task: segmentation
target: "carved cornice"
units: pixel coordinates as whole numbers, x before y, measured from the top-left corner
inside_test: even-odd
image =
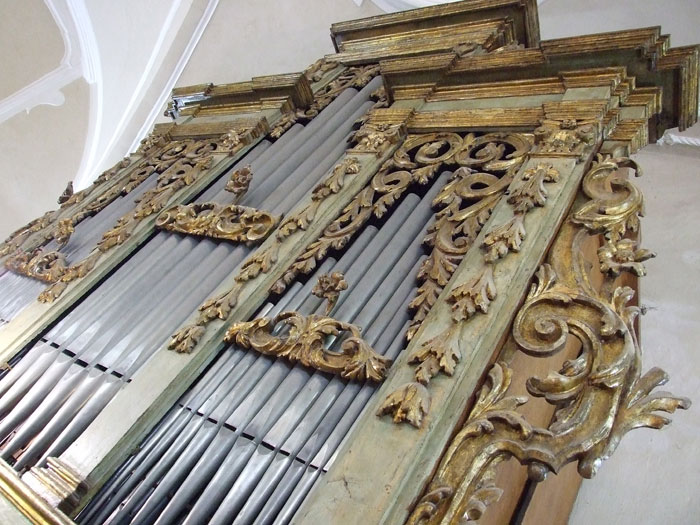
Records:
[[[379,37],[389,37],[402,34],[418,28],[434,30],[446,29],[457,24],[481,21],[500,18],[506,18],[512,21],[515,39],[534,48],[539,42],[539,25],[535,0],[471,0],[463,2],[458,2],[389,14],[333,24],[331,28],[331,34],[337,50],[341,52],[359,41],[369,41]]]
[[[173,89],[172,99],[165,114],[174,118],[186,115],[204,116],[209,115],[246,113],[268,109],[278,109],[284,112],[308,107],[314,99],[309,80],[304,73],[291,73],[291,74],[254,77],[251,81],[222,85],[204,84]]]
[[[453,523],[478,520],[488,505],[497,501],[502,491],[493,484],[494,468],[504,459],[513,458],[528,466],[530,478],[541,482],[549,472],[557,473],[567,463],[577,460],[579,473],[586,478],[593,477],[602,461],[613,453],[625,433],[639,427],[660,428],[670,423],[670,419],[657,413],[689,408],[690,401],[662,392],[651,392],[668,380],[666,374],[657,367],[642,375],[641,351],[635,332],[635,319],[640,309],[628,304],[634,293],[630,288],[618,285],[614,275],[621,270],[642,274],[638,263],[607,268],[605,281],[599,291],[591,285],[580,247],[588,236],[601,234],[608,244],[631,241],[628,235],[636,231],[643,204],[641,194],[632,183],[615,176],[619,167],[629,165],[628,159],[600,159],[583,179],[583,190],[590,200],[573,213],[557,238],[549,256],[549,263],[539,267],[537,279],[513,324],[513,337],[521,351],[534,357],[546,357],[559,352],[570,338],[579,339],[582,350],[576,359],[565,362],[561,370],[544,378],[532,377],[526,382],[529,393],[557,407],[552,424],[547,428],[535,428],[516,410],[528,397],[506,396],[511,380],[511,372],[503,362],[493,366],[466,422],[452,440],[426,492],[414,509],[408,521],[412,524]]]

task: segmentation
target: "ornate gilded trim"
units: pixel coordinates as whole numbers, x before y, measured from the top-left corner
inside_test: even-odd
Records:
[[[575,157],[580,161],[584,159],[597,140],[597,124],[595,120],[585,121],[578,121],[574,119],[565,119],[561,120],[545,119],[535,131],[535,139],[537,147],[532,156],[560,157]]]
[[[156,227],[166,230],[181,233],[250,244],[261,242],[270,235],[282,217],[272,215],[267,212],[248,207],[236,205],[223,205],[215,203],[207,202],[184,205],[177,205],[163,212],[156,220]]]
[[[329,316],[339,298],[340,292],[347,289],[348,285],[344,277],[343,273],[338,271],[330,274],[321,274],[311,292],[313,295],[326,300],[326,308],[325,315]]]
[[[581,342],[581,353],[574,359],[565,362],[561,370],[543,377],[532,377],[527,382],[528,393],[545,400],[556,407],[553,423],[547,429],[533,427],[516,409],[528,399],[506,395],[512,374],[505,363],[494,364],[466,423],[451,442],[426,493],[417,504],[407,522],[413,524],[456,523],[478,520],[488,505],[499,499],[501,491],[493,483],[493,470],[500,461],[511,457],[526,465],[531,478],[541,482],[550,471],[556,473],[567,463],[577,460],[579,473],[588,479],[594,476],[602,461],[613,453],[625,433],[639,427],[660,428],[670,423],[670,419],[657,413],[689,408],[690,400],[653,390],[667,381],[666,373],[656,367],[641,375],[641,349],[635,333],[635,319],[641,309],[627,304],[635,293],[630,287],[617,285],[613,271],[608,272],[600,292],[591,285],[579,247],[589,236],[600,234],[611,243],[636,230],[643,204],[641,194],[631,182],[617,177],[618,168],[634,164],[627,159],[600,158],[583,179],[583,191],[591,200],[572,214],[560,233],[549,255],[550,262],[541,266],[534,284],[513,325],[513,337],[520,350],[534,357],[553,355],[563,349],[570,337]],[[638,272],[636,267],[628,266],[617,270]]]
[[[336,77],[314,94],[314,100],[308,108],[283,113],[282,117],[276,122],[270,134],[271,138],[278,138],[296,123],[304,123],[310,121],[316,116],[347,88],[361,88],[367,85],[379,72],[379,66],[374,64],[346,68]],[[307,77],[311,76],[310,80],[321,80],[325,73],[337,67],[337,62],[323,59],[313,64],[306,72]]]
[[[484,266],[473,278],[453,288],[446,299],[451,306],[452,321],[444,331],[423,343],[411,356],[409,362],[416,365],[414,375],[415,381],[403,385],[388,395],[377,411],[378,416],[391,415],[395,423],[407,422],[417,428],[421,426],[423,418],[429,411],[430,401],[429,391],[425,387],[440,373],[451,377],[462,357],[459,348],[459,340],[462,325],[478,313],[487,314],[490,304],[496,298],[498,291],[493,277],[494,265],[510,252],[518,252],[526,233],[523,217],[535,206],[544,206],[548,195],[544,182],[558,182],[559,172],[548,164],[538,164],[523,172],[512,185],[507,200],[513,211],[512,219],[503,224],[495,226],[485,234],[482,244]]]
[[[21,480],[16,472],[8,465],[4,461],[0,461],[0,493],[22,514],[30,521],[37,525],[73,525],[73,521],[69,519],[62,513],[50,505],[36,493],[32,490]]]
[[[326,372],[335,374],[347,379],[362,381],[369,379],[373,381],[382,381],[386,376],[387,369],[392,361],[375,352],[367,342],[362,338],[359,327],[328,317],[313,314],[305,316],[297,312],[290,311],[279,314],[273,318],[262,318],[246,322],[234,323],[228,330],[225,337],[226,342],[235,343],[245,348],[250,348],[267,355],[284,358],[294,363],[298,362],[305,366]],[[344,338],[339,352],[328,350],[324,345],[329,336],[337,339]],[[289,331],[285,336],[275,335],[281,331],[280,323],[288,327]]]
[[[240,169],[233,171],[224,189],[228,192],[232,193],[238,199],[247,193],[248,189],[253,177],[250,164]]]
[[[119,219],[111,229],[105,232],[93,251],[84,259],[73,265],[65,267],[56,281],[39,295],[39,300],[43,302],[51,302],[61,295],[69,283],[85,276],[90,272],[105,253],[122,244],[131,236],[142,220],[161,211],[175,194],[184,188],[193,184],[212,164],[215,155],[231,155],[241,147],[244,141],[249,141],[267,125],[263,119],[257,128],[249,130],[244,139],[236,129],[213,140],[195,140],[191,139],[172,141],[164,148],[155,150],[154,156],[145,159],[143,167],[129,175],[130,184],[139,184],[154,172],[159,174],[155,187],[148,190],[142,195],[134,208]],[[149,146],[149,151],[153,151],[155,147]]]
[[[44,253],[40,249],[31,254],[21,252],[9,258],[5,264],[10,271],[33,278],[46,283],[56,283],[66,271],[67,265],[65,257],[61,252],[53,251]]]

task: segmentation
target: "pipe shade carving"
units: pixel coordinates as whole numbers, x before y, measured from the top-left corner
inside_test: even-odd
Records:
[[[161,229],[182,233],[250,244],[260,242],[269,236],[279,222],[281,218],[253,208],[236,205],[222,205],[214,203],[196,203],[188,205],[178,205],[163,212],[156,220],[156,226]]]
[[[225,341],[233,342],[245,348],[251,348],[264,354],[283,358],[326,372],[337,374],[344,378],[361,381],[368,379],[375,381],[383,381],[391,361],[376,353],[362,337],[358,326],[328,317],[313,314],[305,316],[297,312],[283,312],[272,318],[262,318],[246,322],[234,323],[226,333]],[[327,337],[340,338],[345,336],[339,352],[327,349],[325,345]],[[280,322],[289,328],[288,335],[278,336]]]

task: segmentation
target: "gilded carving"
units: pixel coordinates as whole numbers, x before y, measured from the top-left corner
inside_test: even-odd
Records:
[[[418,277],[423,282],[411,306],[416,311],[414,326],[409,331],[410,336],[423,319],[490,215],[491,210],[518,170],[531,146],[528,135],[494,133],[478,137],[471,133],[463,137],[455,133],[432,133],[409,136],[373,178],[369,185],[356,196],[341,213],[291,266],[272,288],[278,294],[298,275],[310,273],[331,249],[342,249],[372,216],[380,218],[397,202],[412,184],[427,185],[444,166],[454,165],[461,166],[434,200],[434,206],[442,208],[436,215],[436,219],[424,242],[433,248],[430,257],[421,268]]]
[[[293,363],[297,362],[315,369],[339,375],[344,378],[361,381],[368,379],[381,382],[385,377],[390,360],[376,353],[362,338],[359,327],[328,317],[313,315],[305,316],[297,312],[281,312],[273,318],[262,318],[247,322],[234,323],[227,332],[225,341],[233,342],[245,348],[251,348],[264,354],[287,359]],[[326,349],[325,343],[329,336],[336,340],[343,338],[340,351]],[[282,325],[289,330],[286,335],[276,335],[282,331]]]
[[[526,235],[524,216],[536,206],[544,206],[548,194],[544,184],[558,181],[560,173],[549,164],[539,164],[534,167],[524,170],[514,183],[512,175],[506,179],[507,184],[512,182],[507,201],[511,206],[513,217],[505,223],[494,227],[485,234],[481,247],[485,252],[483,259],[484,265],[473,277],[462,284],[455,286],[446,299],[451,306],[452,323],[438,335],[424,342],[410,357],[409,363],[417,365],[414,374],[415,380],[427,386],[432,379],[439,374],[451,376],[460,360],[459,339],[462,325],[478,313],[487,314],[492,301],[496,298],[498,292],[493,275],[494,264],[511,252],[518,252]],[[393,411],[406,405],[430,406],[429,390],[411,391],[411,399],[399,404],[397,400],[401,394],[410,392],[404,385],[388,396],[378,409],[377,415],[392,414],[395,422],[407,422],[417,427],[422,425],[422,416],[428,413],[429,408],[419,411],[414,406],[412,411],[405,410],[405,414],[412,413],[410,419]],[[487,155],[495,156],[504,154],[496,144],[487,145]],[[479,182],[483,187],[485,178],[470,180],[470,186]],[[492,208],[506,189],[501,186],[501,193],[496,194]],[[445,286],[455,269],[456,264],[445,281]]]
[[[72,218],[68,218],[59,220],[56,228],[52,235],[51,235],[56,241],[59,246],[63,246],[68,243],[70,237],[74,231],[74,224]]]
[[[566,156],[575,157],[579,160],[583,160],[586,154],[595,143],[597,139],[597,126],[595,121],[578,121],[574,119],[568,119],[558,120],[546,119],[541,121],[540,125],[535,131],[535,139],[537,146],[536,155],[553,156]]]
[[[144,192],[133,209],[119,219],[113,227],[105,232],[93,251],[83,260],[65,268],[59,279],[40,294],[39,300],[43,302],[51,302],[61,295],[70,282],[85,276],[93,269],[104,253],[126,241],[140,224],[142,220],[163,210],[169,201],[178,191],[194,183],[206,169],[210,167],[215,154],[231,154],[239,143],[233,137],[233,132],[224,135],[217,140],[201,141],[188,139],[170,142],[166,147],[157,149],[155,154],[144,161],[143,166],[132,173],[126,186],[122,191],[129,191],[153,173],[159,173],[155,187]]]
[[[269,236],[281,218],[253,208],[235,205],[223,205],[209,202],[185,205],[177,205],[161,213],[155,223],[157,228],[176,232],[250,244],[260,242]]]
[[[311,292],[315,296],[322,298],[326,300],[326,308],[325,315],[329,316],[338,300],[340,292],[347,289],[348,285],[342,272],[334,272],[330,274],[321,274]]]
[[[54,283],[62,276],[66,268],[66,263],[65,256],[58,251],[43,252],[39,249],[32,253],[21,252],[9,258],[6,262],[6,267],[13,272],[27,276],[48,283]]]
[[[379,72],[379,66],[375,64],[362,66],[350,67],[344,70],[335,78],[315,93],[313,103],[306,109],[301,109],[284,113],[276,123],[270,134],[274,138],[278,138],[288,129],[297,122],[304,123],[310,121],[316,116],[347,88],[361,88],[368,84]],[[310,67],[312,78],[313,80],[325,66],[316,67],[321,61]],[[337,65],[335,64],[331,69],[335,69]]]
[[[248,165],[238,170],[236,170],[231,174],[230,178],[225,187],[226,191],[234,194],[238,198],[242,197],[247,192],[253,177],[250,165]]]
[[[637,223],[642,204],[641,195],[631,183],[615,177],[619,167],[628,164],[626,159],[600,159],[584,177],[583,188],[591,200],[576,211],[562,229],[549,255],[550,262],[541,266],[530,292],[513,325],[513,338],[522,351],[534,357],[553,355],[562,349],[571,337],[581,342],[581,353],[576,359],[565,362],[561,370],[543,377],[532,377],[527,382],[528,392],[556,406],[553,422],[547,429],[534,427],[516,410],[528,397],[506,396],[511,380],[511,372],[503,362],[493,366],[466,423],[452,440],[424,497],[419,501],[408,520],[410,524],[455,523],[479,519],[488,505],[498,500],[501,491],[493,485],[492,472],[498,462],[511,457],[528,466],[530,478],[540,481],[550,472],[556,473],[567,463],[577,460],[579,473],[586,478],[593,477],[603,460],[610,457],[626,432],[639,427],[661,428],[671,421],[660,413],[689,408],[689,400],[653,390],[667,381],[666,373],[656,367],[641,375],[641,352],[634,325],[640,308],[628,304],[635,292],[627,286],[616,286],[615,276],[609,273],[600,291],[591,286],[579,248],[587,237],[601,233],[607,238],[614,238],[631,223]],[[625,267],[626,271],[636,271],[634,267]]]
[[[336,61],[330,60],[324,57],[315,62],[304,71],[304,74],[309,81],[310,82],[319,82],[325,75],[327,73],[338,67],[340,63]]]
[[[383,123],[379,124],[374,124],[369,122],[364,125],[352,135],[351,140],[355,144],[349,152],[354,153],[370,153],[380,157],[388,147],[399,142],[403,136],[402,130],[403,126]]]

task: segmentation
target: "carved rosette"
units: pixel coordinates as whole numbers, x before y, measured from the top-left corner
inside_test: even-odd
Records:
[[[633,324],[640,308],[628,304],[635,292],[627,286],[617,286],[614,272],[610,270],[600,291],[591,285],[579,248],[589,236],[600,234],[611,240],[634,232],[629,225],[637,225],[642,206],[641,194],[630,182],[617,177],[618,168],[631,163],[626,159],[604,159],[600,158],[583,180],[583,190],[591,200],[573,213],[559,234],[549,256],[549,262],[539,268],[536,281],[513,324],[513,338],[522,351],[534,357],[553,355],[563,349],[568,339],[575,338],[581,343],[581,352],[575,359],[566,361],[561,369],[544,377],[532,377],[527,382],[528,393],[545,400],[556,407],[553,423],[547,429],[533,427],[517,410],[528,398],[506,396],[512,375],[506,364],[498,363],[492,368],[467,421],[451,442],[426,492],[414,509],[408,521],[412,524],[459,523],[478,520],[488,505],[498,500],[501,491],[492,484],[493,469],[502,459],[514,458],[528,467],[530,478],[540,481],[550,472],[556,473],[567,463],[577,460],[579,473],[586,478],[593,477],[602,462],[613,453],[625,433],[639,427],[660,428],[670,423],[670,419],[657,413],[689,408],[689,400],[653,390],[667,381],[666,373],[656,367],[642,375],[641,352]],[[626,266],[616,270],[638,272],[636,267]]]
[[[229,192],[235,195],[236,198],[240,198],[247,193],[248,189],[253,177],[251,170],[251,166],[248,165],[238,170],[235,170],[231,175],[225,187],[225,191]]]
[[[330,274],[321,274],[319,277],[317,282],[311,291],[312,294],[327,301],[325,315],[328,316],[337,302],[342,291],[348,289],[348,284],[345,280],[343,273],[338,271]]]
[[[215,203],[195,203],[188,205],[178,205],[164,211],[156,220],[156,227],[169,231],[218,239],[241,243],[251,244],[260,242],[267,238],[279,222],[280,217],[252,208],[235,205],[222,205]]]
[[[366,380],[381,381],[385,378],[387,369],[391,361],[377,353],[362,339],[359,327],[329,317],[314,315],[305,316],[297,312],[283,312],[272,318],[262,318],[247,322],[235,323],[228,330],[224,340],[234,342],[244,348],[250,348],[267,355],[284,358],[294,363],[298,362],[321,371],[339,375],[344,378],[360,381]],[[328,336],[343,340],[339,352],[329,350],[325,347]],[[287,335],[275,335],[282,332],[280,325],[285,325],[288,329]]]
[[[416,365],[414,376],[416,382],[426,386],[439,374],[452,376],[461,358],[459,343],[462,326],[477,314],[487,314],[492,301],[496,298],[498,292],[493,276],[494,266],[511,252],[518,252],[526,235],[524,216],[536,206],[544,206],[548,195],[545,182],[558,182],[559,174],[551,165],[542,163],[523,171],[514,183],[512,175],[504,180],[512,183],[507,201],[511,206],[513,217],[509,221],[491,228],[485,235],[481,246],[485,253],[483,258],[484,266],[470,279],[452,289],[446,300],[451,306],[452,323],[441,333],[423,343],[410,357],[409,363]],[[378,416],[390,414],[396,423],[405,422],[420,428],[424,416],[429,412],[430,398],[428,389],[415,390],[409,387],[414,383],[409,383],[389,394],[377,411]],[[411,400],[402,400],[397,404],[402,392],[411,394]],[[496,202],[505,190],[503,179],[498,180],[502,191],[496,195]],[[402,410],[409,404],[424,407],[419,410]],[[445,286],[459,262],[456,263],[445,282]],[[482,179],[472,179],[471,184],[480,183]],[[396,413],[400,409],[405,415]]]

